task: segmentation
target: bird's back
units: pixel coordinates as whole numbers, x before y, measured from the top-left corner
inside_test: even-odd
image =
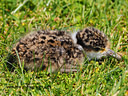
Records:
[[[24,67],[27,69],[29,69],[34,70],[35,66],[37,69],[41,68],[43,69],[49,66],[49,64],[51,64],[53,68],[52,71],[54,71],[64,65],[62,64],[68,65],[67,67],[72,64],[78,64],[79,59],[84,59],[81,57],[84,57],[82,51],[83,50],[79,50],[76,45],[75,46],[70,36],[64,31],[52,31],[44,30],[46,31],[41,31],[30,33],[19,40],[19,42],[17,42],[13,48],[12,53],[15,57],[17,57],[19,56],[21,63],[24,63]],[[48,70],[50,70],[49,68]]]

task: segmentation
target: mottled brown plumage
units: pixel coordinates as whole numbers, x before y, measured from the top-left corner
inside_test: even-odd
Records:
[[[54,30],[55,31],[47,30],[44,31],[44,30],[36,32],[30,33],[20,39],[14,46],[12,50],[11,57],[9,60],[10,63],[18,63],[22,65],[24,64],[24,68],[28,70],[41,70],[48,69],[48,72],[52,71],[53,72],[59,70],[57,71],[64,72],[77,71],[77,70],[84,60],[84,56],[83,52],[84,50],[89,60],[94,59],[92,58],[100,59],[103,57],[111,56],[116,58],[120,60],[121,58],[122,57],[110,49],[110,44],[108,39],[106,35],[101,31],[92,27],[87,27],[89,28],[86,28],[73,34],[74,35],[69,35],[68,33],[64,31],[60,31]],[[16,59],[16,60],[14,59],[15,57]]]
[[[112,56],[118,59],[121,59],[121,56],[116,53],[110,49],[110,43],[107,36],[101,31],[97,29],[92,27],[87,27],[89,28],[86,28],[78,32],[77,32],[76,36],[77,40],[77,44],[81,45],[86,53],[87,56],[89,60],[93,58],[100,59],[103,57]]]
[[[96,51],[101,50],[108,46],[109,47],[108,45],[109,43],[108,39],[104,33],[99,30],[92,27],[87,27],[89,28],[86,28],[78,32],[76,36],[77,40],[77,43],[81,45],[82,45],[82,47],[86,50],[84,51],[88,50],[86,51],[93,51],[91,50]]]
[[[51,71],[53,72],[59,70],[62,72],[68,72],[72,70],[73,71],[77,71],[78,65],[82,64],[83,60],[84,60],[84,56],[82,50],[81,51],[78,47],[78,45],[74,44],[72,38],[64,31],[52,31],[44,30],[46,31],[41,31],[30,33],[25,36],[18,41],[13,48],[12,53],[13,56],[16,57],[19,64],[21,63],[21,65],[24,64],[24,68],[28,70],[30,69],[31,70],[38,69],[43,70],[46,68],[48,68],[49,73],[50,71],[50,65],[52,69]],[[19,57],[21,59],[18,59],[18,55]]]

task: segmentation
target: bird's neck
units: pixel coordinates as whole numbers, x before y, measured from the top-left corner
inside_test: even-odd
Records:
[[[70,34],[72,39],[75,44],[77,44],[77,40],[76,35],[77,35],[77,31],[75,31]]]

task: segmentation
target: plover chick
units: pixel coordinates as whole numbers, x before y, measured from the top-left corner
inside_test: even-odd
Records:
[[[20,65],[24,65],[24,68],[28,70],[42,70],[47,69],[49,73],[51,71],[53,72],[58,70],[62,72],[78,71],[77,70],[78,66],[82,64],[84,60],[84,55],[82,50],[78,48],[80,47],[74,43],[71,37],[64,31],[52,31],[44,30],[46,31],[41,31],[30,33],[25,36],[18,41],[14,46],[12,49],[11,56],[11,57],[13,56],[14,57],[10,59],[9,62],[12,63],[16,60],[16,62],[20,64]]]
[[[110,56],[115,58],[119,60],[121,60],[121,56],[113,51],[113,50],[110,49],[110,43],[107,36],[101,31],[97,29],[92,27],[87,27],[89,28],[86,28],[78,32],[77,32],[76,36],[77,40],[77,44],[81,45],[83,48],[86,54],[88,59],[90,60],[95,58],[96,59],[101,59],[103,57],[110,57]]]

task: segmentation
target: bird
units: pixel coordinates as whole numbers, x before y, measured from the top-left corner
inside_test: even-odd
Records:
[[[13,63],[17,63],[21,66],[24,66],[24,69],[33,71],[42,70],[46,70],[49,72],[54,72],[58,70],[58,71],[63,72],[73,72],[78,71],[78,66],[82,66],[81,65],[84,61],[84,56],[82,48],[81,50],[79,46],[73,42],[73,40],[69,34],[66,33],[68,32],[57,30],[38,30],[40,31],[36,31],[29,33],[21,38],[17,43],[13,45],[10,57],[8,60],[11,64]]]
[[[111,49],[110,50],[110,45],[111,45],[109,40],[107,36],[105,35],[103,31],[100,31],[100,30],[93,27],[86,27],[88,28],[84,28],[84,29],[77,32],[75,36],[77,41],[75,42],[79,45],[81,45],[84,50],[84,51],[87,56],[88,60],[90,60],[94,59],[99,60],[105,57],[113,57],[117,59],[117,60],[121,60],[122,56],[119,54],[115,52]]]
[[[121,56],[112,50],[110,48],[110,43],[108,37],[101,31],[93,27],[87,27],[82,30],[74,32],[75,33],[69,33],[65,31],[57,30],[43,30],[35,31],[31,33],[29,33],[23,37],[13,46],[11,54],[11,58],[9,60],[10,63],[18,63],[21,67],[21,65],[24,66],[24,69],[33,71],[36,70],[46,70],[49,72],[53,72],[57,71],[64,72],[74,72],[78,71],[81,65],[83,65],[85,59],[85,55],[87,56],[88,60],[95,59],[99,60],[103,58],[104,57],[109,57],[111,56],[119,60],[121,60]]]

